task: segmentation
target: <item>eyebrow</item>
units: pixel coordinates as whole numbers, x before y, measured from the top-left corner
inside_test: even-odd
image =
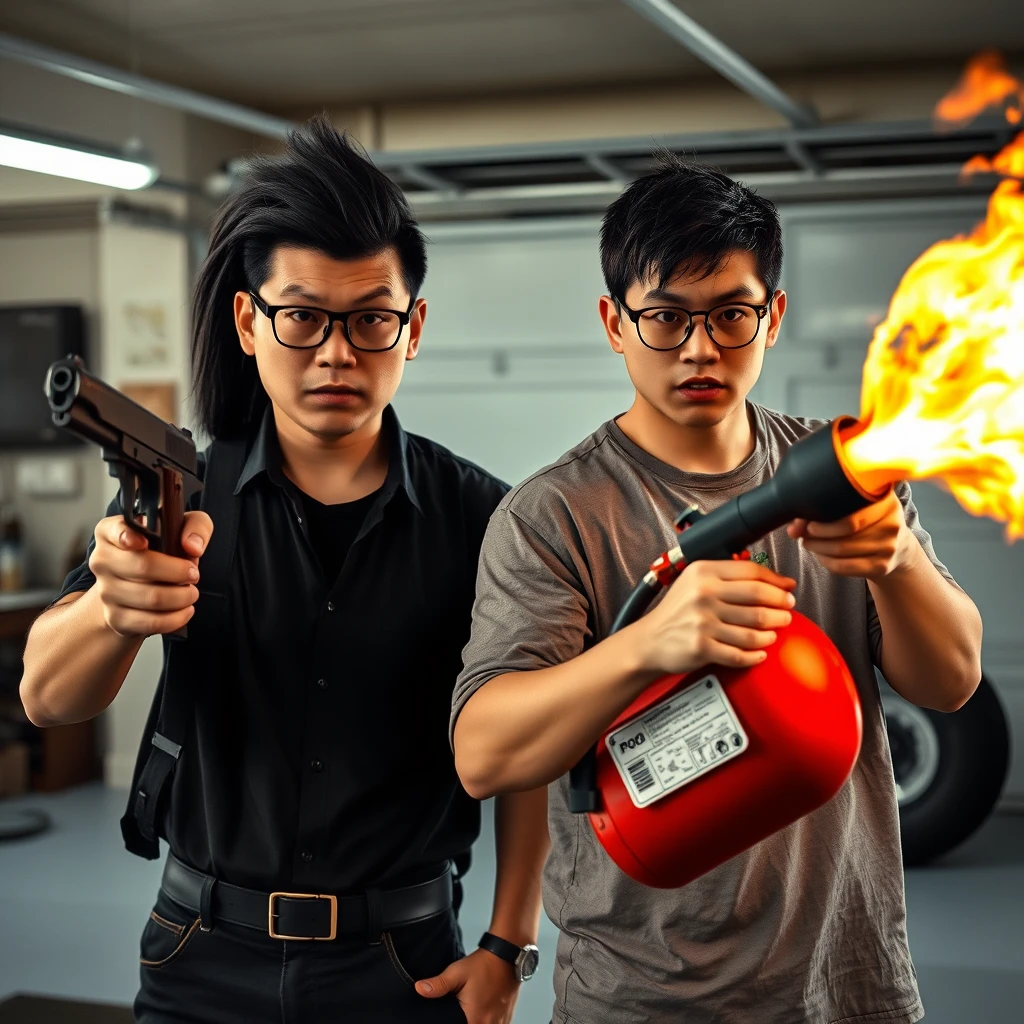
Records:
[[[754,292],[748,285],[741,285],[736,288],[713,297],[710,301],[710,307],[735,299],[756,297]],[[685,306],[685,300],[681,295],[661,288],[656,288],[646,293],[645,301],[652,300],[669,302],[681,306]]]
[[[320,295],[305,288],[302,284],[296,283],[290,283],[282,288],[280,292],[281,296],[298,296],[314,303],[319,303],[323,299]]]
[[[300,283],[295,282],[285,285],[280,292],[281,297],[297,296],[317,305],[324,303],[324,297],[308,289]],[[366,293],[354,300],[353,308],[357,308],[377,298],[385,297],[392,298],[393,294],[389,286],[383,285]]]

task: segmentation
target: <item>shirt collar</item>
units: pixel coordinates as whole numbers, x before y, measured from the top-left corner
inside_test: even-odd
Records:
[[[252,480],[262,473],[266,473],[271,482],[282,488],[287,482],[282,469],[282,457],[272,407],[269,402],[234,489],[234,495],[239,495]],[[410,469],[409,440],[392,406],[388,405],[382,414],[382,429],[388,442],[389,464],[386,478],[382,489],[388,498],[401,486],[414,507],[422,514],[423,509],[417,493]]]

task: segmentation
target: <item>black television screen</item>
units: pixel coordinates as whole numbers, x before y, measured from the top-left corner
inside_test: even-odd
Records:
[[[81,307],[72,305],[46,306],[0,306],[0,447],[7,448],[50,446],[72,446],[80,443],[74,435],[53,425],[43,386],[47,369],[52,362],[71,354],[84,355],[84,315]]]

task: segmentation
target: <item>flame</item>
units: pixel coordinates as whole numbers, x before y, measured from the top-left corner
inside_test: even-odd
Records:
[[[936,105],[935,116],[938,121],[954,127],[962,127],[988,108],[1005,104],[1007,120],[1013,124],[1020,123],[1024,109],[1024,84],[1007,71],[1001,55],[994,51],[986,51],[975,56],[967,65],[959,83]]]
[[[860,420],[865,429],[844,444],[845,460],[861,485],[873,492],[898,479],[932,479],[946,487],[971,514],[989,516],[1006,524],[1008,541],[1024,536],[1024,188],[1024,140],[1023,132],[993,158],[974,157],[964,170],[994,172],[1005,176],[990,196],[986,219],[969,234],[934,244],[909,267],[892,298],[886,319],[874,331],[863,372]],[[957,124],[994,104],[1004,104],[1011,123],[1019,122],[1024,104],[1024,84],[1007,73],[997,55],[983,54],[971,61],[960,83],[937,105],[937,117]]]

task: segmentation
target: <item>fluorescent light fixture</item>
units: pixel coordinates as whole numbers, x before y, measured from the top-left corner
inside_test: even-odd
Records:
[[[42,135],[27,128],[0,125],[0,164],[21,169],[75,179],[127,190],[142,189],[154,183],[159,173],[156,167],[142,159],[132,157],[113,150],[82,141]]]

